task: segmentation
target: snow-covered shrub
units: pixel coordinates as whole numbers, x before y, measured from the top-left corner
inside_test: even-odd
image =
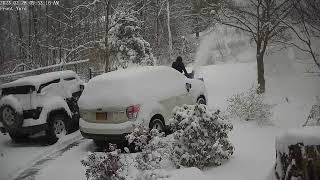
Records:
[[[209,110],[206,105],[185,105],[182,107],[176,107],[174,110],[174,117],[169,121],[174,132],[174,136],[172,158],[174,164],[178,167],[185,166],[203,168],[209,166],[216,166],[221,164],[225,160],[230,158],[233,153],[234,149],[233,145],[228,141],[228,134],[233,128],[232,124],[223,120],[218,118],[217,115]]]
[[[137,162],[136,167],[140,170],[144,171],[147,170],[152,170],[159,169],[161,168],[161,164],[160,164],[162,160],[169,158],[170,154],[170,142],[164,137],[164,133],[159,133],[157,129],[152,129],[150,132],[148,128],[147,128],[141,125],[136,128],[135,129],[131,134],[127,135],[127,139],[129,143],[134,143],[136,147],[136,150],[140,148],[141,152],[139,152],[135,158],[136,164]]]
[[[264,98],[263,95],[256,94],[256,89],[252,88],[247,91],[242,93],[236,94],[227,100],[229,104],[227,108],[227,112],[228,116],[236,118],[240,118],[238,119],[243,120],[249,121],[250,120],[255,120],[260,124],[268,124],[270,123],[270,119],[272,115],[271,110],[272,106],[264,102]]]
[[[149,128],[145,127],[143,124],[139,124],[133,131],[133,132],[127,135],[126,138],[129,144],[130,145],[134,145],[135,151],[142,150],[148,143],[150,139],[149,132]]]
[[[88,156],[85,159],[81,160],[82,165],[87,168],[85,174],[87,179],[98,180],[123,180],[125,179],[123,175],[124,169],[125,171],[126,166],[122,161],[121,163],[120,156],[121,150],[117,149],[115,145],[109,144],[111,152],[99,153],[95,153],[89,152]]]
[[[320,125],[320,100],[318,96],[317,99],[316,103],[312,106],[308,116],[307,120],[303,126],[309,125],[313,126],[311,125]]]

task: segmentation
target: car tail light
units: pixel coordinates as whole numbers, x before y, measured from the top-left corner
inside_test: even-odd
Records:
[[[129,119],[133,119],[137,118],[140,108],[140,105],[135,105],[127,107],[126,112],[127,116]]]

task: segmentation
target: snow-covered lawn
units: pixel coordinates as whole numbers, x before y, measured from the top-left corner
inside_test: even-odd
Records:
[[[267,101],[274,105],[273,112],[273,126],[259,126],[254,122],[242,122],[233,120],[234,129],[230,135],[230,139],[235,147],[235,152],[232,158],[219,167],[214,167],[201,171],[196,168],[192,168],[170,171],[170,179],[207,179],[230,180],[230,179],[245,180],[270,179],[271,178],[275,157],[275,138],[290,127],[297,127],[302,125],[306,118],[312,104],[312,99],[316,94],[320,95],[319,81],[312,77],[308,78],[286,77],[280,80],[275,77],[269,76],[267,80],[268,91],[266,97]],[[234,63],[236,64],[213,65],[203,67],[199,75],[203,76],[209,96],[209,107],[213,109],[219,108],[223,110],[227,105],[226,99],[235,93],[237,93],[245,91],[254,85],[256,77],[256,63]],[[85,179],[85,170],[81,165],[80,160],[86,156],[88,151],[93,151],[94,147],[93,142],[89,140],[77,140],[81,143],[42,166],[34,178],[38,180],[49,179],[57,179],[61,180],[78,179]],[[29,145],[14,147],[6,136],[1,136],[1,151],[4,155],[0,157],[1,169],[0,168],[1,180],[18,174],[22,167],[31,166],[30,162],[42,157],[43,154],[59,147],[59,145],[44,147]],[[79,133],[75,133],[70,139],[78,138]],[[281,81],[287,82],[286,85],[277,86]],[[17,164],[21,168],[16,168]]]

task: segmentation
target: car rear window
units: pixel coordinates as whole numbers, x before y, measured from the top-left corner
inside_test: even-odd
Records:
[[[10,87],[2,89],[2,96],[13,94],[28,94],[33,91],[35,91],[35,87],[30,85],[26,86],[22,86]]]

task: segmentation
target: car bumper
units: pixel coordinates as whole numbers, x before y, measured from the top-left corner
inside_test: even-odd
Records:
[[[95,139],[96,138],[91,138],[90,137],[95,137],[95,135],[98,137],[103,137],[112,136],[110,137],[117,136],[122,136],[122,135],[131,133],[134,129],[135,125],[135,123],[131,121],[123,122],[125,123],[113,124],[96,123],[88,122],[86,121],[81,118],[80,117],[79,124],[81,133],[83,133],[85,138],[86,136],[90,138],[91,139]]]
[[[112,134],[114,135],[108,134],[96,134],[86,133],[80,130],[81,133],[84,138],[97,140],[110,142],[111,143],[123,143],[127,142],[126,138],[125,138],[127,134]]]

